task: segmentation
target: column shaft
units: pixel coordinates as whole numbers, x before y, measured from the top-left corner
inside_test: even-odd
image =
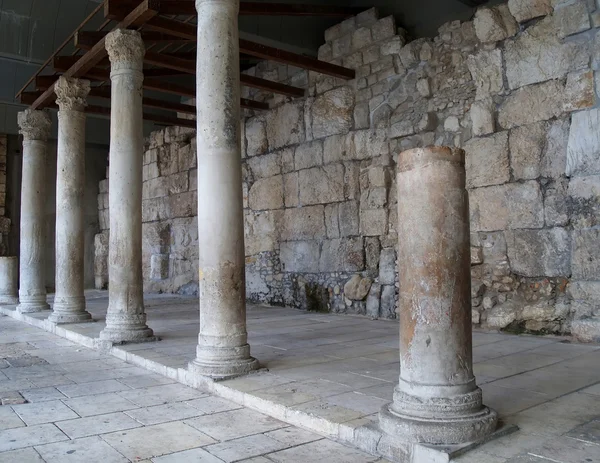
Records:
[[[107,35],[106,46],[111,63],[111,128],[109,163],[109,198],[110,220],[109,261],[109,304],[106,321],[106,327],[100,334],[101,339],[114,342],[154,340],[152,330],[147,326],[143,298],[142,253],[142,194],[143,134],[142,95],[144,45],[139,32],[130,30],[117,30]]]
[[[86,310],[84,291],[84,201],[85,179],[85,100],[90,90],[89,81],[61,77],[55,86],[59,108],[58,117],[57,181],[56,200],[56,293],[52,313],[48,320],[55,323],[74,323],[91,321],[92,317]]]
[[[15,257],[0,257],[0,305],[18,304],[18,259]]]
[[[250,356],[250,348],[247,342],[245,294],[245,262],[240,137],[240,105],[238,14],[240,0],[196,0],[198,14],[197,75],[198,211],[199,245],[200,329],[196,360],[190,364],[191,370],[201,375],[218,378],[240,375],[258,367],[258,362]]]
[[[45,205],[46,197],[45,184],[46,160],[51,121],[49,114],[45,111],[28,110],[18,114],[18,120],[20,131],[24,138],[23,144],[22,182],[21,191],[20,257],[20,279],[18,312],[23,313],[36,312],[50,309],[46,299],[45,274],[44,264],[45,242]]]
[[[494,431],[497,415],[483,406],[481,390],[476,386],[472,365],[472,338],[470,292],[470,246],[468,196],[465,187],[464,151],[442,147],[429,147],[406,151],[400,154],[398,162],[398,256],[400,283],[399,311],[400,315],[400,355],[401,371],[398,385],[395,390],[393,404],[383,409],[380,418],[381,427],[388,433],[410,441],[438,444],[455,444],[477,440]]]

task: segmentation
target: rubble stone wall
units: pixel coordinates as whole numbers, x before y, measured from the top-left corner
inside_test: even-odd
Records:
[[[587,0],[510,0],[507,4],[479,9],[472,21],[445,23],[435,38],[409,41],[392,17],[379,18],[373,9],[327,29],[319,59],[355,69],[357,78],[348,81],[265,61],[247,73],[307,88],[307,98],[294,100],[244,88],[245,96],[271,103],[270,111],[245,114],[242,126],[248,296],[252,301],[394,319],[398,289],[396,270],[397,223],[395,166],[398,153],[406,149],[434,144],[464,147],[467,154],[467,180],[470,196],[472,239],[473,323],[489,328],[542,333],[570,333],[573,321],[600,316],[600,135],[596,88],[600,81],[600,12]],[[144,273],[148,291],[197,292],[196,174],[193,130],[172,128],[151,135],[144,168]],[[99,199],[101,226],[108,229],[106,182]],[[98,256],[106,254],[107,231],[97,237]]]

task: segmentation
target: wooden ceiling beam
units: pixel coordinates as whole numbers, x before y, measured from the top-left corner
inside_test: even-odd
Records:
[[[105,37],[98,42],[70,68],[64,74],[65,77],[76,77],[84,75],[91,69],[95,67],[107,54],[105,47]],[[160,2],[159,0],[143,0],[139,5],[119,22],[115,29],[141,25],[159,13],[158,9]],[[52,101],[54,93],[54,84],[35,100],[31,105],[32,109],[42,108]]]
[[[104,38],[107,32],[103,31],[80,31],[75,34],[74,42],[76,47],[84,49],[88,49],[92,47],[97,43]],[[194,43],[196,42],[195,38],[191,40],[164,34],[159,32],[145,31],[141,31],[142,38],[145,43]]]

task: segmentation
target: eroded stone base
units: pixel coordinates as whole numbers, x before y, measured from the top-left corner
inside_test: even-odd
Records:
[[[90,313],[86,311],[73,313],[60,312],[56,312],[56,306],[54,309],[55,311],[48,317],[48,321],[52,323],[59,324],[81,323],[90,322],[94,322]]]
[[[150,342],[159,340],[159,338],[154,335],[153,330],[145,326],[138,329],[120,329],[106,328],[102,331],[101,331],[99,336],[101,341],[109,341],[115,344],[120,343]]]
[[[17,307],[17,311],[20,313],[33,313],[45,311],[50,310],[50,305],[46,302],[21,302]]]
[[[19,300],[17,296],[7,295],[0,295],[0,305],[14,305],[19,303]]]
[[[244,375],[260,367],[258,360],[250,356],[250,346],[246,345],[242,347],[218,349],[219,348],[197,347],[197,358],[189,364],[189,372],[193,375],[198,375],[211,378],[215,380],[222,380]]]

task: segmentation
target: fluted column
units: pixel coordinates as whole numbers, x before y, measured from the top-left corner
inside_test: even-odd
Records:
[[[59,324],[92,321],[91,313],[87,312],[84,293],[84,201],[85,179],[85,113],[86,99],[90,89],[90,81],[60,77],[55,85],[56,101],[59,107],[58,118],[57,181],[56,198],[56,292],[50,321]]]
[[[400,375],[391,406],[385,407],[380,414],[380,425],[385,432],[403,441],[436,444],[456,444],[475,441],[493,432],[497,422],[497,413],[482,405],[482,392],[477,386],[473,375],[470,278],[470,244],[468,199],[465,183],[464,150],[433,146],[406,151],[399,154],[397,179],[398,191],[398,258],[400,285],[399,313],[400,317]]]
[[[28,109],[18,114],[18,123],[23,139],[23,150],[21,202],[20,247],[20,272],[19,305],[17,309],[20,313],[39,312],[50,308],[46,300],[44,257],[45,249],[45,230],[44,209],[46,198],[45,184],[46,162],[48,145],[47,141],[50,135],[51,119],[47,111]]]
[[[154,339],[152,330],[147,326],[143,298],[142,255],[142,182],[143,152],[143,129],[142,96],[144,44],[139,31],[118,29],[108,34],[105,43],[111,65],[111,111],[109,173],[109,200],[110,222],[109,261],[109,303],[106,320],[106,327],[100,334],[101,339],[114,342],[146,341]]]
[[[247,342],[245,292],[245,264],[240,139],[240,102],[238,17],[239,0],[196,0],[198,18],[196,90],[197,95],[198,208],[200,328],[196,359],[190,364],[190,371],[194,374],[216,378],[225,378],[243,374],[258,367],[258,362],[250,356],[250,347]]]

